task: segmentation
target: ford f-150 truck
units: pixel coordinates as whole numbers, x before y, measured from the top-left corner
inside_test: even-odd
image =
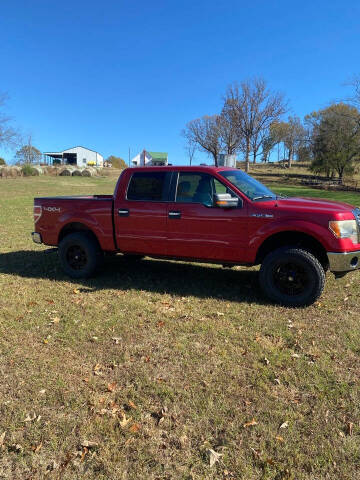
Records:
[[[260,264],[259,281],[264,292],[273,301],[290,306],[306,306],[314,302],[322,293],[327,269],[339,277],[360,267],[360,209],[344,203],[318,199],[281,197],[239,169],[203,166],[182,167],[172,166],[127,168],[121,173],[113,195],[34,198],[35,231],[32,235],[34,242],[58,247],[59,259],[64,271],[72,278],[83,278],[92,275],[101,263],[105,252],[120,253],[138,258],[145,256],[200,262],[218,263],[227,266],[237,265],[252,266]]]

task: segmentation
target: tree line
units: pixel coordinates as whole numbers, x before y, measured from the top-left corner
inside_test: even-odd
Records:
[[[345,174],[353,174],[356,163],[360,158],[360,77],[355,77],[350,84],[352,88],[352,96],[340,102],[330,104],[325,108],[309,113],[302,121],[297,115],[285,117],[289,112],[289,104],[283,93],[270,88],[264,79],[256,78],[230,85],[225,93],[221,110],[218,114],[206,115],[188,122],[181,134],[186,139],[185,151],[191,165],[196,151],[203,151],[211,156],[215,165],[218,165],[220,153],[240,155],[245,164],[245,170],[249,172],[250,164],[258,161],[267,162],[274,156],[274,151],[282,152],[283,159],[290,168],[294,159],[309,161],[313,172],[322,173],[330,177],[338,176],[341,182]],[[40,163],[42,156],[40,150],[33,145],[31,135],[25,139],[12,124],[12,120],[5,113],[6,96],[0,93],[0,146],[16,150],[15,161],[20,164]],[[111,156],[107,159],[117,168],[126,168],[126,162],[119,157]],[[4,164],[5,160],[0,158],[0,164]]]
[[[294,159],[311,162],[311,169],[317,173],[324,173],[328,176],[338,175],[341,181],[345,173],[352,174],[355,162],[360,159],[360,76],[351,82],[353,93],[352,97],[305,116],[304,121],[296,116],[283,117],[289,112],[288,102],[283,94],[270,88],[264,79],[256,78],[230,85],[223,98],[223,104],[220,113],[212,115],[206,115],[188,122],[182,132],[185,142],[185,150],[191,165],[196,150],[206,152],[217,167],[220,153],[240,155],[245,163],[245,171],[249,171],[250,164],[259,161],[268,162],[275,149],[282,150],[287,166],[291,167]]]

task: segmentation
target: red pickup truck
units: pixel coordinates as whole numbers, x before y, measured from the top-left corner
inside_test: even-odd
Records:
[[[311,304],[321,295],[325,280],[325,272],[329,270],[339,277],[360,267],[360,209],[344,203],[319,199],[287,198],[277,195],[241,170],[221,167],[198,166],[188,167],[167,166],[163,167],[139,167],[125,169],[120,175],[113,195],[34,198],[35,232],[31,233],[35,242],[58,247],[60,261],[65,272],[72,278],[83,278],[92,275],[101,263],[105,252],[120,253],[137,257],[148,256],[191,261],[217,263],[227,266],[237,265],[252,266],[260,264],[259,281],[264,292],[273,301],[290,306],[303,306]]]

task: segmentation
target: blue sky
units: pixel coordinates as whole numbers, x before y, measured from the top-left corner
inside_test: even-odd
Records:
[[[352,0],[305,0],[301,1],[278,0],[227,1],[201,0],[133,1],[111,0],[96,1],[2,0],[0,14],[0,91],[9,93],[7,112],[24,133],[31,132],[34,144],[42,151],[57,151],[80,144],[96,150],[106,156],[113,154],[127,159],[129,146],[133,157],[141,149],[169,152],[169,162],[184,163],[185,158],[180,131],[190,119],[219,112],[226,87],[231,83],[255,76],[263,76],[272,88],[284,92],[289,100],[292,113],[300,116],[325,106],[331,101],[346,97],[350,91],[343,85],[353,74],[360,74],[360,2]],[[12,153],[0,151],[10,160]],[[197,153],[196,161],[203,161],[204,157]]]

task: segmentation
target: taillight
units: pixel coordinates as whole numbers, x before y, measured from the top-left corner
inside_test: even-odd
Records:
[[[34,205],[33,216],[34,214],[34,223],[36,223],[40,218],[42,214],[42,207],[39,205]]]

